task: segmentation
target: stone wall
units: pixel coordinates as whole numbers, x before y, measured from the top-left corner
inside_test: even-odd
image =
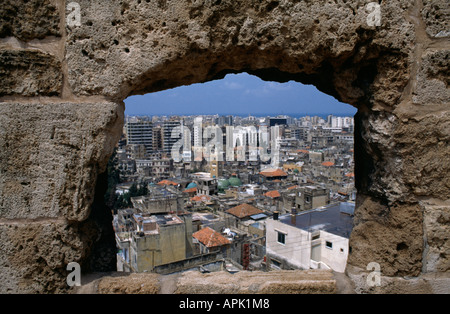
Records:
[[[99,196],[104,186],[103,171],[123,126],[124,99],[130,95],[152,92],[178,86],[218,79],[229,73],[247,72],[263,79],[281,82],[291,80],[314,85],[320,90],[358,108],[355,135],[356,180],[358,192],[355,225],[350,241],[349,274],[360,292],[382,291],[363,286],[365,270],[369,262],[379,263],[382,275],[401,284],[404,277],[444,278],[449,269],[450,166],[449,57],[450,16],[447,0],[402,0],[382,1],[380,5],[380,25],[371,19],[370,1],[224,0],[148,0],[72,1],[52,0],[36,1],[4,0],[0,13],[0,292],[66,292],[66,264],[78,261],[86,271],[108,269],[114,254],[110,217]]]

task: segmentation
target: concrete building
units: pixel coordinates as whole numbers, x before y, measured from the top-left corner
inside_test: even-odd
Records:
[[[223,161],[211,160],[210,163],[210,177],[213,178],[218,178],[222,176],[223,172]]]
[[[158,186],[150,188],[148,195],[144,196],[132,197],[131,200],[133,207],[141,212],[151,214],[168,213],[176,211],[180,209],[184,208],[185,196],[181,193],[175,193],[175,191],[171,191],[167,188]]]
[[[193,243],[199,245],[199,250],[200,254],[205,254],[220,251],[226,258],[228,249],[231,241],[222,235],[218,232],[209,227],[205,227],[200,230],[192,234],[193,239]]]
[[[126,123],[126,136],[128,145],[143,145],[147,153],[151,153],[153,150],[153,133],[152,122],[136,118],[132,118],[134,119],[129,119]]]
[[[258,208],[246,203],[244,203],[233,207],[225,211],[227,222],[229,226],[248,232],[248,225],[254,222],[252,217],[257,215],[264,214],[264,212]]]
[[[282,170],[277,168],[267,168],[260,172],[259,175],[261,176],[262,180],[262,182],[278,180],[282,180],[287,178],[288,174]]]
[[[329,190],[318,186],[308,185],[310,186],[305,186],[294,189],[295,193],[295,202],[294,206],[297,212],[308,210],[320,207],[329,204],[330,200],[330,195]]]
[[[205,195],[216,195],[218,192],[218,188],[217,179],[213,178],[209,178],[203,177],[205,178],[199,178],[195,181],[197,182],[198,194]]]
[[[290,214],[280,216],[274,215],[273,219],[266,219],[266,244],[267,262],[270,267],[278,269],[313,269],[322,268],[331,269],[337,272],[344,272],[346,266],[349,249],[349,238],[353,225],[353,221],[354,203],[338,203],[324,207],[321,207],[294,215]]]
[[[152,141],[153,151],[160,151],[162,150],[163,134],[163,130],[160,125],[156,127],[154,127],[152,131]]]
[[[118,227],[121,223],[116,223],[116,242],[119,252],[117,256],[117,265],[118,271],[145,272],[151,272],[157,267],[162,268],[162,265],[169,265],[173,263],[179,262],[191,257],[193,253],[192,234],[192,214],[184,212],[176,215],[172,214],[168,215],[153,215],[141,213],[134,213],[130,215],[129,211],[124,211],[123,215],[119,214],[117,221],[121,220],[121,216],[127,215],[126,221],[132,225],[129,231],[121,231]]]
[[[329,125],[333,128],[337,128],[348,129],[352,132],[353,132],[354,124],[354,118],[352,117],[339,117],[330,115],[329,117],[328,115],[328,121]]]
[[[181,125],[180,121],[164,121],[162,129],[163,129],[163,142],[162,140],[163,151],[167,156],[171,156],[172,150],[173,145],[181,138],[182,134]],[[174,128],[178,127],[178,129]]]
[[[198,194],[203,195],[214,195],[218,193],[218,179],[216,178],[212,178],[210,174],[211,173],[202,172],[199,172],[191,174],[191,176],[196,183],[197,184],[197,188]]]

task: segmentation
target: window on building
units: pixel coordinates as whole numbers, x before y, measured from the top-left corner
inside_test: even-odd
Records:
[[[286,234],[281,232],[277,232],[277,242],[282,244],[286,244],[285,243]]]
[[[326,248],[332,249],[333,244],[331,243],[333,242],[326,241],[325,244]]]
[[[272,259],[271,260],[272,267],[277,269],[281,269],[281,263],[279,261]]]

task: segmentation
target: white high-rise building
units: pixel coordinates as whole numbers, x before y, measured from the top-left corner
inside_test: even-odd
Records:
[[[354,124],[354,118],[352,117],[341,117],[331,116],[331,119],[329,119],[329,122],[331,122],[331,127],[334,128],[353,128]]]

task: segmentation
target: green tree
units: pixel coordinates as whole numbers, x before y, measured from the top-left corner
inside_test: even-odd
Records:
[[[148,187],[146,183],[145,182],[141,182],[139,186],[138,192],[138,196],[143,196],[147,195],[149,191],[148,192]]]

